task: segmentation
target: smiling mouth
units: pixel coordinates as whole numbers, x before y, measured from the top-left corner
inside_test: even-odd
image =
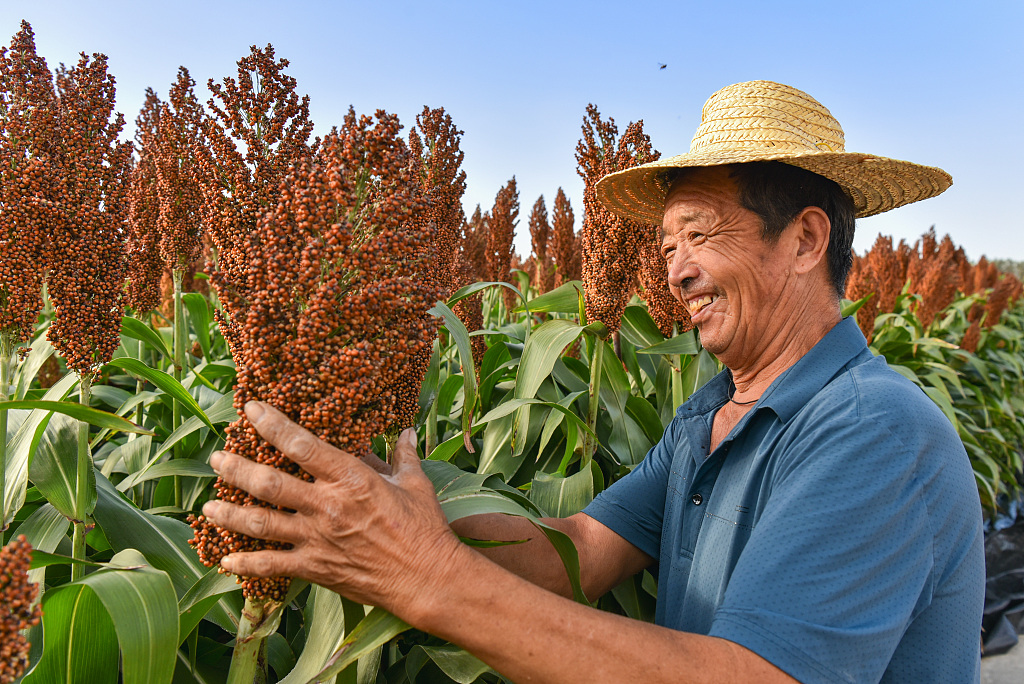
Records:
[[[718,297],[714,295],[706,295],[688,301],[687,304],[691,317],[695,315],[718,299]]]

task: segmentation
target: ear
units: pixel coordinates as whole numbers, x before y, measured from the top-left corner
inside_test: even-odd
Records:
[[[803,209],[792,222],[788,229],[796,243],[796,252],[793,264],[794,271],[799,274],[809,273],[820,265],[827,269],[827,265],[825,257],[829,243],[831,231],[831,223],[826,213],[818,207],[812,206]]]

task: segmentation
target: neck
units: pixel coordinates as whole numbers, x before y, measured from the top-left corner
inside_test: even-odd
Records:
[[[732,398],[738,403],[759,398],[772,382],[813,348],[841,319],[837,303],[829,307],[797,310],[785,318],[773,315],[766,318],[773,324],[770,329],[759,331],[758,344],[751,354],[745,354],[743,359],[721,359],[731,371],[736,390]]]

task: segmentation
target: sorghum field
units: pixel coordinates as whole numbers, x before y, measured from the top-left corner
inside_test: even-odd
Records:
[[[600,176],[658,158],[640,121],[622,129],[589,105],[575,154],[585,191],[583,207],[573,208],[560,188],[549,208],[541,196],[522,221],[515,178],[497,190],[493,206],[463,214],[462,132],[443,109],[426,108],[412,121],[351,111],[324,138],[313,138],[308,100],[270,45],[242,57],[231,75],[198,88],[184,67],[162,96],[149,90],[132,143],[123,139],[125,120],[113,111],[115,85],[102,54],[53,71],[36,51],[27,23],[0,54],[0,482],[5,547],[0,555],[0,682],[51,683],[451,682],[504,681],[474,657],[389,616],[298,580],[237,578],[217,572],[216,563],[229,550],[262,548],[272,543],[227,533],[197,514],[210,497],[265,504],[217,480],[207,461],[221,448],[310,478],[263,440],[239,413],[246,400],[262,399],[341,449],[386,457],[401,429],[415,425],[424,462],[449,519],[492,511],[529,517],[553,541],[579,591],[575,550],[565,536],[540,524],[541,515],[571,515],[642,460],[682,402],[720,369],[667,289],[656,227],[630,223],[601,209],[593,189]],[[971,457],[982,503],[990,514],[1021,487],[1024,438],[1024,300],[1020,280],[984,258],[972,264],[951,241],[928,231],[914,246],[881,237],[866,255],[856,257],[845,304],[879,354],[928,394],[955,425]],[[599,600],[601,608],[651,620],[656,584],[646,571]],[[513,250],[514,230],[527,224],[533,252],[524,259]]]

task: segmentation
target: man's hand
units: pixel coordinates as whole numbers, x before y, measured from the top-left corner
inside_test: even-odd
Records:
[[[403,431],[395,449],[391,474],[380,474],[373,466],[322,441],[267,404],[253,401],[245,406],[246,415],[261,436],[317,479],[311,483],[227,452],[214,453],[210,465],[226,481],[261,499],[295,512],[209,501],[202,512],[221,527],[259,538],[292,543],[293,549],[229,554],[221,561],[222,568],[236,574],[248,576],[291,576],[304,578],[362,603],[380,606],[408,620],[431,598],[431,588],[450,579],[461,555],[467,552],[449,528],[432,486],[419,464],[413,430]]]

